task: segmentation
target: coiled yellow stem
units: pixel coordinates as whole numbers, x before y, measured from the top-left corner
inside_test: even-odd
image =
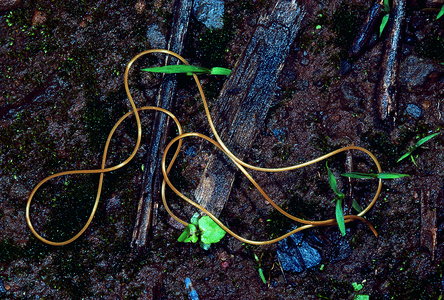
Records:
[[[26,209],[26,217],[27,223],[32,233],[43,242],[51,245],[60,246],[68,244],[74,241],[83,234],[90,224],[96,212],[100,198],[103,182],[104,173],[116,170],[128,164],[135,156],[139,148],[142,135],[142,129],[139,115],[139,111],[154,110],[163,112],[173,119],[177,127],[179,134],[166,146],[161,163],[164,178],[162,182],[161,193],[163,203],[168,213],[176,220],[184,225],[188,226],[187,222],[180,219],[169,209],[165,194],[167,184],[177,195],[209,216],[230,235],[243,242],[256,245],[261,245],[275,243],[298,231],[317,226],[325,226],[337,224],[335,219],[320,221],[305,220],[291,215],[278,206],[263,190],[247,171],[246,169],[250,169],[265,172],[283,172],[298,169],[319,162],[339,153],[349,150],[357,150],[366,153],[376,165],[378,172],[382,171],[379,162],[373,154],[364,148],[353,146],[344,147],[310,161],[300,164],[282,168],[262,168],[245,163],[234,155],[225,145],[218,134],[214,126],[202,87],[196,74],[192,74],[200,93],[211,130],[216,140],[197,132],[184,133],[178,120],[172,113],[162,108],[150,106],[137,108],[131,95],[128,84],[128,77],[131,66],[138,58],[151,53],[162,53],[174,56],[183,63],[188,65],[187,61],[179,55],[171,51],[162,49],[153,49],[138,53],[128,64],[125,71],[124,80],[125,89],[132,108],[129,112],[119,119],[110,132],[105,145],[100,169],[90,170],[76,170],[57,173],[47,177],[37,184],[32,191],[28,199]],[[168,175],[179,153],[183,138],[194,137],[202,138],[216,146],[225,153],[272,206],[285,216],[304,225],[280,237],[267,241],[252,241],[239,236],[228,228],[217,218],[204,208],[184,195],[176,189],[169,179]],[[94,205],[87,222],[77,234],[69,240],[58,242],[48,240],[37,233],[32,224],[30,216],[30,209],[33,197],[39,188],[46,182],[57,177],[76,174],[96,174],[100,174],[98,189]],[[110,142],[115,131],[124,120],[133,114],[135,115],[137,130],[137,140],[134,149],[129,157],[124,162],[106,169],[106,158]],[[376,231],[368,221],[362,217],[375,203],[381,191],[383,180],[379,179],[378,188],[370,204],[361,212],[357,215],[348,215],[343,217],[346,223],[357,219],[366,223],[377,237]],[[166,158],[170,149],[177,141],[177,147],[171,162],[166,167]]]

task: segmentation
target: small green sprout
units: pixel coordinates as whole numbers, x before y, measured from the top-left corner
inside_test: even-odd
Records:
[[[436,18],[437,19],[441,18],[444,14],[444,5],[443,5],[440,10]]]
[[[203,74],[216,75],[222,75],[229,76],[232,70],[224,68],[219,67],[215,67],[210,69],[202,67],[195,66],[189,65],[167,65],[169,66],[157,67],[153,67],[142,69],[141,71],[157,73],[175,74],[178,73],[185,73],[188,75],[194,74],[199,75]]]
[[[384,29],[387,23],[388,22],[390,9],[389,0],[384,0],[384,15],[381,21],[380,30],[380,36],[381,36]]]
[[[356,282],[353,282],[352,285],[355,292],[362,290],[363,286],[363,285]],[[369,300],[369,295],[355,295],[354,300]]]
[[[263,283],[266,284],[267,282],[264,275],[263,271],[261,267],[261,258],[260,260],[256,254],[254,254],[255,260],[257,261],[258,265],[258,271]],[[262,254],[261,257],[262,259]]]
[[[399,158],[397,162],[399,162],[409,156],[411,156],[413,162],[416,164],[413,158],[412,153],[414,151],[423,144],[428,141],[440,133],[438,132],[433,134],[432,134],[421,139],[413,146],[409,149],[409,151]]]
[[[333,201],[336,200],[336,208],[335,210],[336,220],[338,224],[339,229],[343,237],[346,233],[345,228],[345,224],[344,220],[342,202],[343,204],[343,199],[345,198],[345,194],[338,190],[337,183],[336,179],[326,163],[326,167],[328,172],[328,179],[330,186],[334,192],[335,192],[336,196]]]
[[[204,216],[200,218],[197,212],[191,219],[189,225],[185,229],[183,233],[179,236],[178,241],[181,242],[191,242],[195,243],[200,239],[200,244],[202,248],[208,250],[210,244],[219,242],[224,236],[226,232],[213,220],[208,216]]]

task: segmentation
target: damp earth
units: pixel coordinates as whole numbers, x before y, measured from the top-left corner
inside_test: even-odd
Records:
[[[75,243],[60,247],[46,245],[33,236],[26,224],[25,207],[30,191],[44,178],[59,171],[99,168],[105,141],[114,123],[130,109],[123,85],[123,74],[127,63],[139,52],[152,48],[165,48],[176,4],[171,0],[73,1],[0,1],[0,299],[188,299],[190,292],[185,283],[187,277],[200,299],[355,299],[367,296],[371,299],[441,299],[444,294],[444,205],[443,194],[444,158],[444,137],[440,134],[415,151],[411,157],[398,163],[397,159],[421,138],[441,130],[443,122],[444,78],[444,17],[436,21],[437,9],[421,7],[415,0],[408,4],[397,85],[398,99],[396,125],[390,128],[377,126],[372,105],[385,38],[384,32],[358,58],[348,58],[348,50],[372,3],[363,0],[329,1],[320,0],[306,1],[311,8],[283,66],[272,106],[245,160],[263,167],[279,167],[301,163],[348,145],[362,146],[375,154],[385,172],[410,174],[410,177],[383,181],[383,190],[376,204],[365,216],[375,227],[380,237],[375,237],[363,222],[347,223],[347,234],[342,238],[336,226],[313,228],[280,244],[254,246],[242,243],[228,235],[205,251],[197,244],[176,242],[184,227],[172,219],[160,204],[146,251],[137,254],[130,246],[137,212],[138,196],[148,138],[144,135],[141,148],[133,161],[122,169],[106,174],[99,208],[90,227]],[[192,64],[210,68],[215,66],[232,68],[248,42],[258,18],[272,6],[268,1],[196,1],[182,55]],[[44,185],[34,200],[30,214],[37,231],[49,239],[66,240],[81,229],[91,211],[98,183],[97,175],[77,175],[55,179]],[[334,194],[329,186],[325,164],[286,173],[252,173],[255,179],[282,208],[303,219],[320,220],[335,218]],[[287,232],[296,225],[276,212],[243,176],[238,174],[220,219],[232,230],[248,239],[267,240]],[[173,111],[183,125],[185,132],[194,131],[209,134],[209,128],[197,90],[190,76],[181,74]],[[197,140],[186,140],[170,178],[185,195],[193,195],[206,161],[198,152],[208,146]],[[137,62],[130,73],[130,86],[137,106],[153,105],[161,82],[160,76],[139,72],[141,68],[162,64],[163,56],[153,55]],[[136,140],[135,119],[129,118],[118,130],[111,144],[107,166],[116,165],[130,155]],[[341,189],[347,192],[352,182],[339,175],[347,170],[346,155],[338,155],[327,161]],[[357,180],[352,183],[354,197],[363,205],[368,204],[377,186],[377,182]],[[210,107],[226,80],[223,76],[201,76]],[[184,219],[189,219],[195,211],[171,193],[167,193],[171,208]],[[353,168],[362,172],[376,172],[367,157],[353,153]],[[145,134],[151,130],[153,112],[140,114]],[[283,261],[287,256],[297,257],[295,265]],[[208,5],[216,10],[215,14],[208,13]],[[258,270],[263,270],[265,284]]]

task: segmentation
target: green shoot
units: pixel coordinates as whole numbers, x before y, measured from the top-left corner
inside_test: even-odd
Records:
[[[142,71],[148,72],[159,73],[174,74],[181,73],[185,73],[188,75],[194,74],[199,75],[203,74],[216,75],[222,75],[229,76],[232,70],[224,68],[219,67],[215,67],[210,69],[196,66],[188,65],[167,65],[169,66],[157,67],[153,67],[142,69]]]
[[[352,206],[358,213],[362,212],[362,208],[361,207],[354,198],[352,202]]]
[[[363,287],[363,285],[361,284],[356,283],[358,282],[353,282],[352,284],[354,291],[360,291]]]
[[[389,18],[389,14],[385,14],[382,19],[381,22],[380,28],[380,32],[379,35],[381,36],[387,23]]]
[[[390,9],[389,0],[384,0],[384,13],[385,13],[381,21],[380,30],[380,36],[381,36],[384,29],[387,23],[388,22]]]
[[[336,179],[330,169],[329,169],[327,163],[326,166],[328,174],[328,179],[330,186],[337,196],[335,198],[337,202],[336,203],[335,216],[336,214],[336,220],[338,224],[339,229],[343,237],[346,233],[345,228],[345,224],[344,220],[342,203],[344,198],[345,198],[345,194],[338,190],[337,183]]]
[[[444,14],[444,5],[443,5],[440,10],[436,18],[437,19],[441,18]]]
[[[409,150],[409,151],[399,158],[397,162],[399,162],[412,154],[412,152],[422,145],[423,144],[428,141],[440,133],[438,132],[433,134],[432,134],[421,139],[412,147]]]
[[[224,237],[226,232],[213,220],[208,216],[202,216],[204,217],[200,218],[198,222],[200,231],[201,231],[201,241],[205,244],[217,243],[218,242]]]
[[[264,275],[263,271],[261,267],[261,262],[257,255],[255,253],[254,256],[258,264],[258,271],[263,283],[266,284],[267,282]],[[262,259],[262,256],[261,257]]]
[[[339,197],[338,198],[336,204],[336,211],[335,209],[336,220],[338,224],[338,226],[343,237],[346,234],[345,225],[343,213],[343,209],[342,204],[343,198]]]
[[[192,218],[189,225],[185,229],[183,233],[179,236],[178,241],[188,243],[186,242],[191,242],[196,243],[199,239],[199,235],[202,248],[207,249],[210,244],[219,242],[224,236],[226,232],[214,221],[208,216],[204,216],[199,219],[198,216],[200,214],[195,214]]]
[[[340,175],[342,176],[351,178],[364,179],[375,179],[373,178],[382,179],[395,179],[404,177],[408,177],[411,176],[407,174],[393,173],[376,173],[378,174],[371,173],[367,173],[351,172],[349,173],[344,173]]]

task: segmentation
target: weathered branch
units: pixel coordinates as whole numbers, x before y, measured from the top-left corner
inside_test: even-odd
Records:
[[[258,21],[257,26],[246,48],[241,55],[237,63],[214,105],[212,114],[215,125],[222,139],[229,149],[241,159],[251,147],[253,141],[257,133],[263,125],[274,96],[277,79],[282,69],[291,45],[300,29],[306,12],[306,7],[294,1],[279,0],[268,14],[261,16]],[[195,193],[196,202],[203,206],[215,215],[219,216],[229,196],[236,172],[230,161],[217,151],[210,159],[205,169]]]
[[[404,29],[406,10],[406,0],[394,0],[392,8],[390,12],[390,17],[391,21],[389,25],[388,32],[380,66],[380,72],[378,81],[376,86],[375,93],[376,118],[392,127],[395,121],[397,113],[397,96],[398,92],[397,85],[397,78],[399,70],[399,61],[401,49],[401,42]]]
[[[155,221],[156,211],[153,212],[153,204],[158,203],[161,179],[160,164],[166,142],[170,120],[163,113],[156,113],[148,150],[145,160],[146,169],[143,174],[142,183],[140,191],[139,202],[135,226],[133,233],[131,247],[139,251],[146,246],[148,238],[149,229],[153,218]],[[176,9],[175,15],[170,35],[170,39],[168,45],[168,49],[176,53],[181,54],[183,47],[185,37],[188,27],[192,6],[192,0],[178,0],[175,5]],[[177,80],[175,75],[169,75],[164,77],[163,82],[159,90],[156,105],[168,110],[172,110],[173,104],[173,99],[176,93]],[[165,60],[165,65],[176,63],[177,59],[173,61],[169,55]]]

